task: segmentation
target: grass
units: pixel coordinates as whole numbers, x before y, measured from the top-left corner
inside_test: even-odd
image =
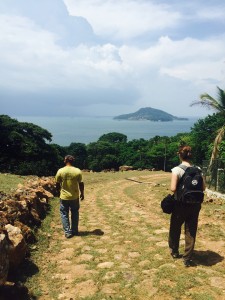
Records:
[[[46,217],[43,221],[40,229],[37,230],[37,243],[35,246],[31,245],[31,256],[34,264],[38,266],[39,272],[33,277],[28,277],[26,283],[27,286],[32,295],[39,297],[43,295],[43,292],[39,285],[36,284],[36,281],[43,277],[46,279],[44,280],[51,282],[55,271],[56,263],[48,260],[43,263],[42,260],[42,253],[48,254],[46,255],[50,257],[56,254],[61,248],[60,242],[56,241],[54,249],[50,249],[50,241],[52,237],[54,230],[51,225],[52,220],[54,217],[54,212],[57,205],[56,199],[51,200],[51,208],[48,213]]]
[[[44,221],[38,233],[38,241],[36,249],[31,252],[31,257],[39,271],[27,280],[26,285],[40,300],[58,299],[58,295],[62,292],[68,293],[73,290],[78,290],[80,285],[91,279],[97,287],[97,291],[91,295],[81,297],[85,300],[126,300],[171,299],[216,300],[225,298],[224,289],[211,285],[211,277],[225,278],[224,257],[223,248],[213,249],[213,242],[219,242],[224,239],[225,225],[222,219],[218,219],[214,212],[222,215],[225,205],[213,203],[204,203],[200,217],[203,222],[200,226],[196,246],[200,265],[196,268],[184,268],[182,260],[172,260],[169,254],[167,243],[169,222],[169,217],[161,212],[160,201],[164,195],[168,193],[169,176],[162,172],[133,171],[120,173],[90,173],[84,174],[85,184],[85,201],[81,203],[80,222],[81,231],[91,233],[68,241],[63,238],[57,198],[51,201],[51,210]],[[67,279],[63,280],[54,276],[58,274],[70,274],[70,270],[59,264],[59,255],[67,248],[73,247],[73,257],[67,261],[71,264],[71,269],[79,265],[85,264],[85,268],[89,273],[78,276],[71,273],[71,283],[67,283]],[[103,262],[114,262],[113,266],[108,269],[102,269],[97,266]],[[78,260],[84,254],[93,255],[91,260]],[[95,229],[100,229],[105,234],[101,235],[91,234]],[[108,287],[112,286],[115,293],[105,293]],[[68,294],[67,299],[82,299]],[[133,178],[142,183],[127,180],[126,178]],[[181,254],[183,251],[183,245],[181,245]]]
[[[17,188],[18,184],[23,184],[24,182],[27,178],[26,176],[22,176],[14,175],[6,173],[0,173],[0,191],[1,191],[7,194],[12,192]]]

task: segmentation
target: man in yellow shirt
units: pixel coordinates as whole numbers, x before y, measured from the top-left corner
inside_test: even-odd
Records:
[[[66,238],[70,238],[75,235],[79,234],[78,230],[80,201],[84,199],[84,184],[82,180],[82,174],[81,170],[73,166],[74,161],[74,157],[70,155],[66,155],[64,160],[65,166],[59,169],[55,177],[56,181],[56,186],[60,194],[60,211],[62,223]],[[71,214],[71,219],[69,219],[69,210]]]

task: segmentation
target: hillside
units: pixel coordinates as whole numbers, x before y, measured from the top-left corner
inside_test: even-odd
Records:
[[[113,118],[116,120],[140,120],[159,121],[164,121],[164,122],[176,120],[187,120],[187,118],[180,118],[172,115],[161,110],[152,108],[150,107],[145,107],[147,108],[142,108],[137,111],[137,112],[126,114],[120,115]]]
[[[31,275],[25,283],[35,297],[31,299],[48,300],[58,299],[63,300],[73,299],[96,300],[108,299],[137,300],[185,299],[192,300],[219,300],[225,299],[225,253],[224,248],[225,244],[224,203],[218,199],[214,201],[210,200],[205,201],[200,215],[195,254],[194,259],[199,266],[188,269],[184,267],[181,259],[173,260],[169,254],[168,243],[169,216],[162,213],[160,206],[160,200],[168,193],[170,174],[162,172],[136,171],[105,173],[85,173],[85,200],[81,202],[80,217],[80,236],[68,240],[64,238],[59,212],[59,199],[53,199],[51,212],[44,221],[38,237],[38,244],[31,246],[31,257],[32,261],[24,270]],[[184,237],[182,235],[180,250],[183,254]]]

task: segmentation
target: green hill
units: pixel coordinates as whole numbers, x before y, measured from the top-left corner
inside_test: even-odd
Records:
[[[116,120],[140,120],[159,121],[163,121],[168,122],[166,121],[181,120],[189,120],[186,118],[180,118],[172,115],[161,110],[152,108],[150,107],[145,107],[147,108],[142,108],[137,111],[137,112],[126,114],[120,115],[113,118]]]

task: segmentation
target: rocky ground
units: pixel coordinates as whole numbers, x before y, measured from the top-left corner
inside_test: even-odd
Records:
[[[223,201],[219,199],[215,200],[207,198],[201,211],[195,255],[196,267],[188,268],[183,267],[182,259],[174,260],[170,257],[167,244],[169,216],[162,213],[160,206],[160,199],[168,193],[169,181],[169,174],[157,172],[125,172],[112,174],[87,174],[85,199],[81,204],[80,217],[80,235],[67,240],[62,232],[58,209],[58,201],[55,203],[50,225],[51,229],[48,246],[36,262],[39,269],[35,279],[37,286],[32,288],[39,293],[38,299],[43,300],[58,299],[62,300],[83,299],[101,300],[112,299],[140,300],[147,299],[225,299],[225,263],[224,259],[225,249],[225,215]],[[182,254],[184,241],[182,236],[180,249]]]
[[[85,200],[81,203],[80,216],[80,236],[76,236],[70,239],[64,237],[60,220],[58,199],[52,200],[52,212],[44,222],[43,227],[39,232],[39,242],[32,246],[33,275],[25,283],[32,295],[32,299],[49,300],[55,299],[64,300],[75,300],[79,299],[96,300],[121,299],[125,300],[164,299],[193,299],[200,300],[225,299],[225,221],[224,200],[219,198],[215,199],[207,198],[203,206],[199,220],[199,226],[194,259],[197,264],[196,267],[187,268],[183,267],[182,259],[174,260],[170,257],[167,241],[168,237],[169,216],[161,212],[160,201],[168,193],[170,174],[162,172],[138,171],[115,173],[88,173],[84,175],[85,183]],[[183,252],[184,239],[182,234],[180,252]]]

